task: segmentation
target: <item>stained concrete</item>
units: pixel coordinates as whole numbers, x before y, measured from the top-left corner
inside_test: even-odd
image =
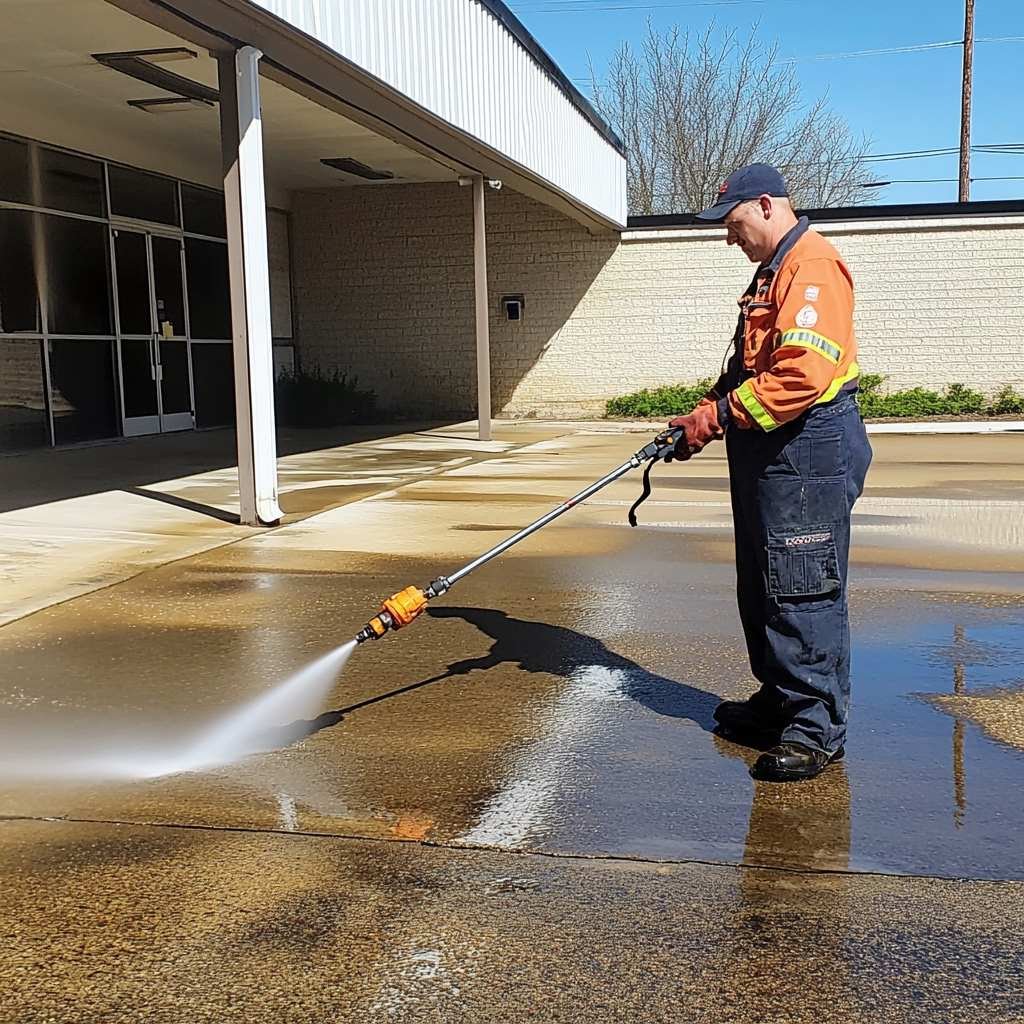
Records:
[[[0,1016],[23,1024],[145,1020],[148,1024],[237,1021],[292,1022],[451,1021],[652,1022],[763,1022],[1016,1021],[1024,1010],[1019,984],[1021,886],[843,875],[798,875],[762,870],[573,860],[439,849],[412,843],[376,843],[292,836],[56,823],[0,823],[4,891],[5,985],[0,991]]]
[[[216,771],[143,781],[98,779],[66,765],[109,748],[173,749],[196,731],[355,632],[386,594],[449,570],[627,456],[637,437],[588,432],[547,437],[161,568],[0,629],[2,815],[38,820],[0,822],[0,870],[10,899],[0,977],[14,1020],[738,1020],[1020,1020],[1019,951],[1024,940],[1024,804],[1018,800],[1024,753],[937,696],[1020,692],[1024,636],[1024,554],[1008,545],[1024,493],[959,482],[957,466],[986,464],[991,478],[1024,480],[1017,452],[1000,438],[882,439],[854,534],[854,705],[847,760],[804,786],[753,784],[746,770],[755,753],[711,734],[713,704],[751,691],[734,605],[721,455],[713,450],[683,467],[658,467],[656,492],[633,532],[622,521],[638,480],[623,481],[459,585],[405,632],[357,650],[318,718],[284,723],[265,738],[266,751]],[[58,971],[38,966],[53,949],[65,949]],[[875,487],[916,492],[906,499],[872,494]]]
[[[115,444],[0,456],[0,624],[127,579],[150,568],[234,542],[258,532],[239,526],[239,501],[233,430],[133,438]],[[527,423],[500,426],[491,442],[475,440],[467,424],[390,427],[359,426],[327,430],[280,432],[278,469],[279,501],[286,523],[458,466],[471,464],[565,432],[567,428]]]

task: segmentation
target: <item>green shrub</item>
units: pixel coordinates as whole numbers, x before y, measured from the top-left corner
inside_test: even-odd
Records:
[[[1011,386],[1006,386],[996,394],[988,410],[992,415],[1019,415],[1024,414],[1024,396],[1019,395]]]
[[[982,394],[961,384],[952,384],[945,388],[942,393],[919,387],[885,394],[880,391],[885,378],[876,374],[862,376],[858,399],[863,418],[912,418],[936,416],[976,415],[986,412],[986,401]]]
[[[863,417],[867,419],[886,418],[921,418],[937,416],[982,415],[1024,415],[1024,396],[1017,394],[1011,386],[1004,387],[989,404],[983,394],[962,384],[953,383],[940,392],[919,387],[888,393],[881,391],[886,376],[878,374],[863,374],[860,379],[857,400]],[[689,413],[711,386],[712,380],[703,380],[692,386],[682,384],[652,389],[646,389],[609,400],[606,404],[606,417],[659,418]]]
[[[987,405],[984,395],[963,385],[954,383],[945,388],[944,401],[947,414],[952,415],[971,415],[983,413]]]
[[[278,376],[275,387],[275,411],[279,423],[286,426],[305,427],[326,427],[372,421],[376,406],[376,396],[372,390],[360,389],[356,378],[348,379],[347,375],[336,370],[325,375],[317,363],[311,372],[283,370]]]
[[[670,417],[689,413],[712,386],[712,379],[704,379],[693,386],[683,385],[666,386],[650,390],[646,389],[609,400],[606,404],[605,416],[612,417],[649,418]]]

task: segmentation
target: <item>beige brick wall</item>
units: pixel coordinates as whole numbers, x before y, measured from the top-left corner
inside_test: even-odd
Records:
[[[476,401],[473,259],[471,190],[452,183],[344,189],[293,194],[291,222],[296,341],[301,363],[354,373],[362,386],[373,386],[383,407],[405,413],[472,414]],[[593,236],[574,221],[541,204],[506,190],[487,192],[489,290],[491,310],[492,394],[496,413],[508,407],[521,414],[535,411],[513,397],[540,367],[541,392],[577,392],[587,386],[588,360],[578,357],[587,323],[579,318],[580,307],[618,243],[617,235]],[[500,297],[509,294],[525,295],[525,319],[517,324],[505,320]],[[579,404],[572,398],[565,407],[574,410]]]
[[[453,185],[384,186],[297,193],[293,196],[291,223],[295,335],[299,360],[307,371],[317,362],[326,370],[338,369],[357,376],[361,385],[374,388],[383,407],[410,414],[468,412],[475,404],[473,305],[472,224],[469,191]]]
[[[586,416],[602,412],[605,399],[634,389],[716,375],[735,323],[736,300],[752,270],[736,250],[727,249],[718,230],[694,229],[595,236],[562,214],[507,190],[487,193],[493,396],[495,413],[513,416]],[[376,390],[383,407],[406,413],[470,414],[475,406],[472,227],[469,189],[432,184],[297,193],[293,196],[292,229],[296,337],[302,363],[350,372]],[[892,387],[939,386],[956,380],[990,392],[1006,383],[1024,387],[1024,317],[1018,295],[1024,276],[1024,217],[995,217],[984,220],[885,221],[823,227],[848,261],[857,286],[857,326],[864,370],[888,374]],[[501,295],[524,294],[525,320],[509,324],[502,315]]]

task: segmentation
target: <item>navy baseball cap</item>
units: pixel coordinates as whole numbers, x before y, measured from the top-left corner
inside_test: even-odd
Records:
[[[709,208],[697,214],[698,219],[713,221],[722,221],[734,207],[744,200],[755,199],[763,195],[778,197],[788,197],[788,191],[781,175],[777,169],[768,164],[758,163],[746,166],[736,171],[720,186],[718,201]]]

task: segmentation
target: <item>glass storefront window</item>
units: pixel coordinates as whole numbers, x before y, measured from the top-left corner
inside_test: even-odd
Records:
[[[116,379],[113,341],[102,341],[50,339],[49,345],[50,377],[55,441],[58,445],[115,437],[119,432],[116,395]]]
[[[181,188],[183,223],[184,231],[226,239],[226,220],[225,201],[222,192],[182,183]]]
[[[108,168],[111,210],[113,215],[172,225],[179,225],[177,193],[177,183],[172,179],[111,164]]]
[[[153,235],[151,239],[153,266],[153,278],[155,291],[157,328],[162,335],[185,336],[185,312],[182,279],[181,242],[177,239]]]
[[[111,307],[110,264],[108,250],[108,230],[107,224],[43,214],[45,257],[47,270],[48,328],[50,334],[95,335],[113,335],[113,321]]]
[[[207,344],[191,345],[193,380],[196,408],[196,426],[201,427],[210,427],[234,424],[235,419],[233,363],[233,351],[230,343]]]
[[[0,339],[0,453],[47,446],[50,442],[44,384],[45,377],[42,353],[42,340]]]
[[[0,451],[111,438],[123,433],[219,426],[235,423],[230,291],[224,198],[220,191],[0,133],[0,204],[19,205],[20,209],[0,209]],[[271,240],[271,304],[274,338],[290,335],[288,226],[268,210]],[[117,217],[141,222],[132,226]]]
[[[151,335],[154,331],[151,314],[148,263],[145,234],[136,231],[114,230],[115,261],[117,280],[117,297],[120,331],[122,335]]]
[[[2,209],[0,213],[0,333],[42,333],[42,324],[36,280],[36,246],[41,244],[42,216],[27,211]],[[0,167],[0,182],[3,173]]]
[[[30,185],[28,143],[22,141],[0,137],[0,199],[10,202],[29,204],[31,195]]]
[[[199,339],[231,339],[230,295],[227,244],[185,237],[186,269],[191,337]]]
[[[103,179],[103,168],[101,162],[39,146],[40,187],[41,193],[39,202],[34,204],[53,209],[101,217],[105,216],[105,191]]]

